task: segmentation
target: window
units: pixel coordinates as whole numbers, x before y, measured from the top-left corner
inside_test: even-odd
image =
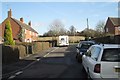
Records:
[[[94,49],[94,46],[90,47],[88,51],[87,51],[85,55],[87,56],[91,56],[92,53]]]
[[[34,37],[34,33],[33,31],[33,35]]]
[[[25,30],[25,35],[26,33],[26,28]]]
[[[106,28],[106,32],[108,32],[108,28]]]
[[[30,33],[31,36],[31,31],[29,31]]]
[[[104,49],[102,59],[100,60],[105,61],[111,61],[116,62],[114,61],[120,62],[120,48],[112,48],[108,49]]]
[[[36,32],[36,37],[38,37],[38,34]]]
[[[120,25],[118,28],[119,32],[120,30]]]
[[[80,46],[82,47],[80,48],[87,49],[92,45],[94,44],[90,43],[84,43]]]
[[[98,47],[94,47],[94,48],[91,53],[92,53],[91,58],[97,61],[101,50],[102,49]]]
[[[61,38],[61,41],[65,40],[63,39],[65,38]]]

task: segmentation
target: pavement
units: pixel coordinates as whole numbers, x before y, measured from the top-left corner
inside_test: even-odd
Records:
[[[24,58],[17,62],[10,64],[3,64],[2,67],[2,78],[4,78],[8,77],[13,74],[19,71],[21,71],[25,69],[38,61],[39,61],[40,58],[42,58],[47,54],[52,51],[56,49],[56,47],[52,47],[52,48],[47,49],[49,50],[44,50],[35,54],[32,54],[28,55]]]

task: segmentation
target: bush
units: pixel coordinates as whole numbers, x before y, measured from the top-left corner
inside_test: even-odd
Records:
[[[12,36],[12,32],[11,25],[9,20],[8,19],[5,25],[4,38],[4,44],[7,45],[15,45],[15,43]]]

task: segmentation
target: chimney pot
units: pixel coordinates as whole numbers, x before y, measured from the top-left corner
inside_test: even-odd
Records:
[[[8,12],[8,18],[12,17],[12,13],[11,8]]]
[[[20,20],[23,24],[24,21],[23,18],[20,18]]]
[[[31,21],[29,21],[28,25],[31,26]]]

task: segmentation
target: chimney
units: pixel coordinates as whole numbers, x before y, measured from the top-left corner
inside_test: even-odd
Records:
[[[29,21],[28,25],[31,26],[31,21]]]
[[[9,19],[12,15],[12,13],[11,8],[8,12],[8,17]]]
[[[20,17],[20,21],[23,23],[24,22],[22,17],[21,19]]]

